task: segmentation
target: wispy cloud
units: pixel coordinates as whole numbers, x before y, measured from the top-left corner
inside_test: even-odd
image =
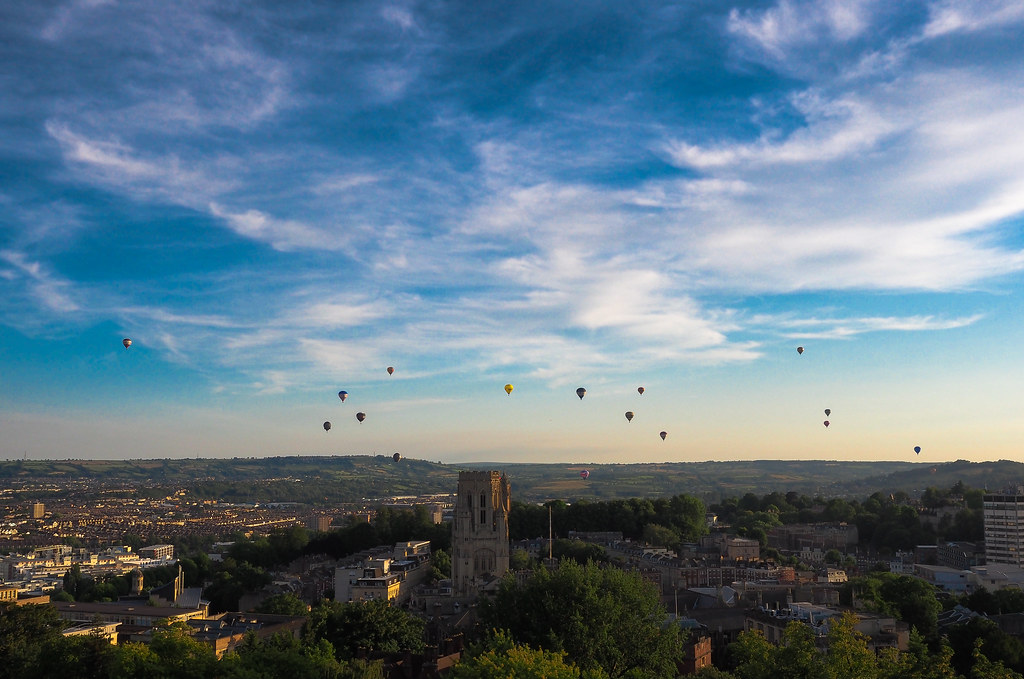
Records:
[[[785,337],[805,339],[843,339],[866,333],[887,331],[902,332],[941,331],[966,327],[976,323],[985,317],[981,313],[965,317],[945,318],[929,315],[922,316],[858,317],[839,318],[833,317],[811,317],[803,318],[758,316],[751,318],[750,323],[754,325],[761,325],[775,328]]]
[[[22,281],[31,295],[35,299],[51,312],[65,313],[78,311],[81,307],[73,298],[71,283],[56,276],[38,261],[32,261],[25,253],[7,250],[0,250],[0,259],[12,267],[2,274],[5,279],[13,283]]]
[[[944,0],[933,4],[929,8],[929,19],[923,30],[923,35],[930,38],[958,32],[973,32],[998,27],[1018,26],[1024,22],[1024,6],[1012,0],[999,0],[992,2],[981,2],[970,0]]]

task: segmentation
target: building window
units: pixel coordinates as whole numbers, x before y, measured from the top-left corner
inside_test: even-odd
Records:
[[[486,523],[486,510],[481,508],[480,513],[480,521],[481,525]]]

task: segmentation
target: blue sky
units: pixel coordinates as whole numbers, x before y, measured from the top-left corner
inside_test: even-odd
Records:
[[[985,460],[1017,457],[1024,434],[1022,289],[1024,262],[1024,6],[1017,2],[885,2],[481,3],[475,2],[187,3],[82,1],[3,3],[0,25],[0,458],[93,458],[392,453],[434,460],[596,462],[798,459]]]

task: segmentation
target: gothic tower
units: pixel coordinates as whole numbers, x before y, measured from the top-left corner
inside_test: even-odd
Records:
[[[492,575],[500,578],[509,568],[509,546],[508,517],[510,509],[510,485],[508,479],[498,471],[461,471],[459,475],[452,533],[452,572],[454,596],[466,596],[474,593],[477,586],[483,582],[483,576]]]

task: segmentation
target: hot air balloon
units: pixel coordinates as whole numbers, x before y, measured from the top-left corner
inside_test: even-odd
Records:
[[[641,386],[637,388],[638,393],[641,395],[643,395],[645,388],[642,386]]]
[[[587,470],[582,470],[580,473],[580,477],[585,480],[589,478],[590,472]]]
[[[506,384],[504,387],[505,392],[510,395],[514,388],[512,384]]]
[[[356,413],[356,418],[360,423],[364,421],[366,417],[365,413],[361,412]]]
[[[348,396],[348,392],[343,390],[338,392],[338,396],[343,403],[346,400]]]
[[[919,446],[915,446],[914,448],[914,452],[919,455],[921,451],[921,447]]]
[[[635,414],[631,411],[626,411],[625,416],[628,422],[632,420]]]
[[[323,427],[325,431],[329,431],[331,428],[331,424],[328,420],[323,423]]]
[[[132,344],[132,340],[129,338],[125,338],[121,341],[125,349],[128,349]]]
[[[830,423],[828,420],[825,420],[823,423],[826,428],[828,428]]]
[[[826,416],[830,416],[831,412],[831,410],[829,409],[825,409],[824,412]]]
[[[397,462],[401,460],[401,455],[399,452],[395,452],[392,457],[395,462]]]
[[[393,374],[395,369],[394,368],[393,366],[388,366],[387,369],[387,371],[389,375]]]
[[[582,387],[578,387],[576,391],[577,396],[582,400],[586,394],[586,389]]]
[[[661,439],[664,440],[665,440],[667,436],[667,432],[665,431],[661,431],[660,434]]]
[[[802,346],[798,346],[796,350],[798,354],[802,354],[804,352],[804,348]]]

